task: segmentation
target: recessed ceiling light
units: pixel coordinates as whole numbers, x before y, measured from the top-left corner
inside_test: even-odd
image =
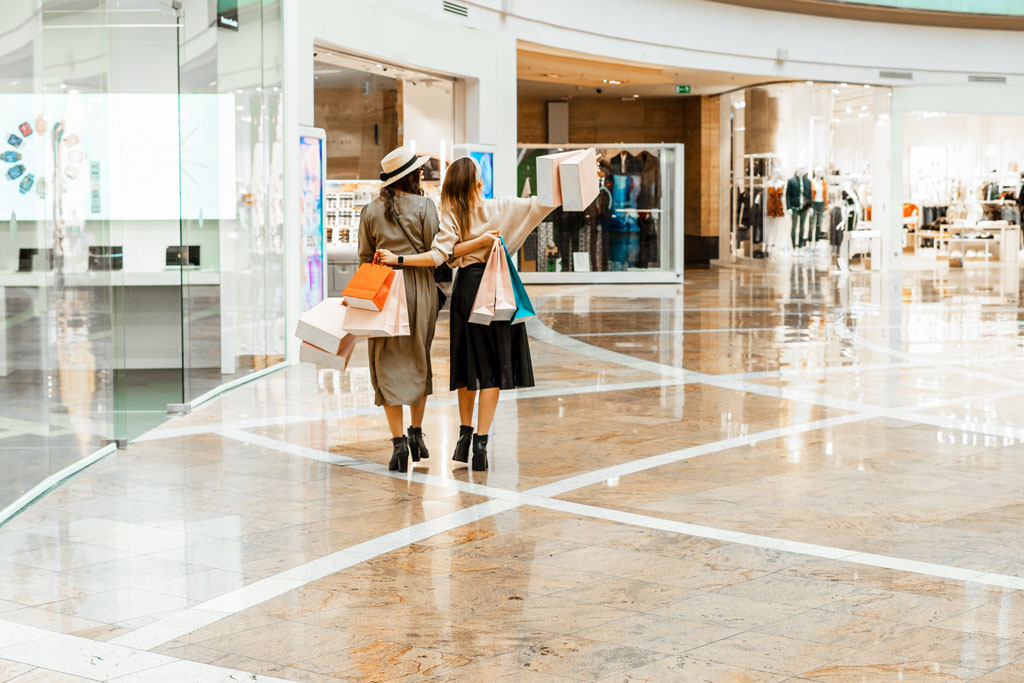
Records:
[[[848,87],[848,83],[844,83],[846,82],[842,83],[839,86],[843,88]]]
[[[834,88],[832,90],[833,95],[834,94],[839,94],[840,91],[838,89]]]
[[[847,107],[844,111],[848,114],[852,114],[853,112],[852,108],[851,107]]]
[[[612,79],[610,79],[606,81],[607,83],[615,85],[622,84],[622,82],[618,80]]]
[[[872,86],[868,84],[864,84],[863,87],[866,89],[870,89],[871,87]]]
[[[558,78],[562,77],[558,74],[552,73],[547,73],[543,76],[550,78]]]
[[[867,110],[868,108],[868,106],[866,105],[862,105],[861,110]]]
[[[745,108],[746,104],[745,100],[740,100],[736,102],[732,105],[737,109],[741,109]]]
[[[815,83],[811,80],[807,80],[809,81],[806,81],[806,85],[813,86],[814,84]]]

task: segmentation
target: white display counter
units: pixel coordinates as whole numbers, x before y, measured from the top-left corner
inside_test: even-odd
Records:
[[[181,334],[181,286],[220,286],[222,273],[214,271],[171,269],[163,271],[147,272],[113,271],[77,272],[64,274],[63,287],[78,287],[125,288],[121,312],[130,323],[124,331],[125,348],[133,350],[125,360],[122,369],[173,369],[182,367]],[[0,321],[6,321],[6,287],[43,289],[53,285],[56,277],[53,272],[0,272]],[[11,370],[7,352],[7,325],[0,328],[0,377],[7,376]]]

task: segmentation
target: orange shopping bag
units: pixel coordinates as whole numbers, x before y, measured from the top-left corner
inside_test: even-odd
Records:
[[[376,311],[349,307],[344,319],[344,329],[352,335],[371,337],[385,337],[408,336],[410,332],[408,305],[402,270],[393,271],[393,279],[388,296],[381,311]]]
[[[392,268],[379,263],[379,254],[375,254],[373,261],[367,264],[362,264],[343,291],[342,296],[350,307],[378,312],[382,310],[393,282],[395,272]]]
[[[469,322],[484,325],[489,325],[495,317],[495,302],[498,276],[500,277],[498,252],[493,246],[488,258],[472,308]]]

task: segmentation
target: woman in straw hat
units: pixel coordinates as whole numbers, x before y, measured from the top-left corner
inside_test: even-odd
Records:
[[[383,264],[403,269],[411,335],[388,338],[368,339],[369,367],[376,405],[383,405],[392,437],[393,453],[388,469],[407,472],[410,454],[414,463],[429,456],[423,437],[422,426],[426,397],[433,392],[430,353],[438,311],[438,291],[432,270],[450,257],[457,238],[453,232],[440,230],[437,212],[433,201],[424,196],[420,185],[421,169],[430,157],[417,157],[404,145],[382,159],[381,188],[379,197],[362,208],[359,229],[359,263],[370,263],[378,253]],[[404,406],[410,406],[410,426],[404,435]]]

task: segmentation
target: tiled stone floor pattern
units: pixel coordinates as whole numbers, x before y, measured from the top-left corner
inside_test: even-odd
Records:
[[[154,680],[437,681],[1024,681],[1024,524],[1024,485],[1020,287],[1006,287],[1007,274],[970,270],[938,279],[929,273],[906,273],[898,283],[867,272],[841,278],[810,267],[769,267],[688,273],[684,287],[582,287],[535,289],[540,319],[530,326],[538,386],[503,398],[492,438],[492,471],[453,469],[449,457],[459,421],[452,394],[438,391],[424,424],[433,455],[410,475],[388,475],[384,417],[374,408],[361,349],[347,374],[297,367],[257,381],[166,425],[67,482],[0,531],[0,681]],[[447,328],[442,321],[435,350],[435,387],[447,386]]]

